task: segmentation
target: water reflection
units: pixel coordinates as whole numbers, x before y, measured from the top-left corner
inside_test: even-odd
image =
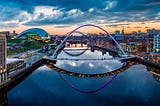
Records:
[[[112,71],[113,69],[117,69],[121,67],[123,65],[120,61],[116,60],[107,60],[99,61],[101,60],[95,61],[96,60],[90,61],[92,60],[86,61],[72,61],[66,60],[68,61],[63,60],[65,61],[57,61],[56,66],[58,66],[58,67],[66,69],[74,72],[74,71],[82,73],[103,73],[107,71]],[[73,57],[65,54],[65,52],[63,52],[57,57],[59,58],[61,57],[62,58],[76,59],[74,58],[82,59],[112,59],[112,55],[111,57],[107,52],[105,55],[102,55],[102,53],[98,51],[92,52],[89,50],[88,50],[85,52],[86,53],[77,57]]]
[[[0,94],[0,106],[7,106],[8,105],[7,94],[6,92],[1,91]]]
[[[141,65],[135,65],[130,68],[126,71],[118,75],[118,76],[108,87],[101,91],[93,94],[87,94],[89,95],[79,93],[75,91],[65,84],[62,79],[58,76],[57,72],[55,72],[45,66],[39,68],[23,82],[13,89],[7,93],[8,99],[8,106],[21,106],[36,105],[40,106],[63,105],[68,105],[72,106],[79,105],[77,106],[96,105],[104,106],[109,105],[122,106],[131,105],[135,106],[136,105],[160,105],[159,99],[160,95],[159,88],[160,90],[160,83],[157,82],[150,73],[146,71],[146,67]],[[73,71],[80,71],[84,73],[91,73],[109,71],[116,68],[121,67],[122,63],[118,61],[112,61],[99,63],[95,62],[86,62],[88,63],[74,62],[72,63],[64,61],[60,62],[59,60],[56,65],[63,68]],[[108,78],[80,78],[62,75],[70,81],[76,86],[84,90],[91,90],[96,88],[104,83]],[[79,56],[78,58],[94,58],[100,53],[98,52],[92,55],[90,52],[86,52],[83,56]],[[62,53],[58,56],[64,57],[62,56],[67,57],[68,55]],[[105,56],[100,55],[105,58],[110,57],[106,54]]]

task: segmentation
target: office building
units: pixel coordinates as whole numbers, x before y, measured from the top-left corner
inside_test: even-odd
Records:
[[[5,34],[0,34],[0,82],[1,82],[7,79],[6,66],[6,38]]]
[[[154,37],[154,43],[153,41],[154,45],[154,51],[156,52],[160,52],[160,34],[156,35]]]
[[[114,34],[116,35],[114,36],[120,36],[120,31],[118,30],[116,30]]]

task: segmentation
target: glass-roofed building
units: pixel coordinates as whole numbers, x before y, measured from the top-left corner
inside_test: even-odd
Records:
[[[27,39],[31,39],[40,40],[49,39],[50,38],[48,34],[45,30],[38,28],[32,28],[27,30],[26,30],[21,33],[17,36],[18,38]]]

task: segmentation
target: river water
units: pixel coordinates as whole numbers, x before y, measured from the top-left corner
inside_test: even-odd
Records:
[[[141,65],[134,65],[124,72],[119,74],[107,87],[100,91],[96,93],[90,94],[86,94],[80,93],[74,90],[63,81],[58,74],[58,73],[44,66],[41,67],[36,70],[27,78],[20,84],[8,92],[7,96],[8,100],[8,105],[11,106],[76,106],[74,105],[81,106],[126,106],[131,105],[135,106],[152,105],[156,105],[156,106],[160,105],[160,82],[157,82],[153,76],[147,71],[145,66]],[[116,60],[98,61],[71,61],[59,60],[56,64],[56,66],[72,71],[76,72],[89,73],[100,73],[113,70],[122,66],[123,65],[120,61]],[[77,87],[82,90],[88,90],[86,91],[94,90],[104,84],[106,80],[111,77],[97,78],[79,78],[66,75],[62,75],[69,81]],[[82,59],[80,58],[87,59],[97,59],[112,58],[108,54],[102,55],[102,53],[97,51],[93,52],[88,50],[80,56],[76,57],[69,56],[63,52],[57,58],[77,58]]]

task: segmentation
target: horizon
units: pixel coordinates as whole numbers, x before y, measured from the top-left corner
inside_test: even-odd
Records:
[[[61,33],[62,29],[58,29],[59,31],[58,33],[57,31],[56,33],[57,29],[55,28],[56,29],[52,28],[55,30],[56,30],[55,33],[53,30],[53,32],[51,31],[50,30],[50,29],[43,27],[39,26],[41,27],[30,27],[25,29],[25,27],[22,31],[22,29],[18,29],[16,30],[16,29],[2,30],[0,28],[0,32],[7,31],[11,32],[15,31],[17,32],[16,33],[20,34],[22,32],[31,28],[38,28],[43,29],[50,35],[64,35],[78,27],[78,26],[73,28],[73,26],[71,29],[65,30],[66,31]],[[128,30],[126,31],[127,28],[124,27],[124,30],[125,34],[133,34],[131,33],[140,31],[142,33],[147,33],[147,30],[151,29],[160,30],[160,28],[154,28],[156,27],[141,29],[137,28],[137,29],[136,31],[133,27],[133,30],[129,30],[128,32]],[[116,30],[119,30],[121,34],[123,27],[120,29],[121,28],[117,29],[119,28],[115,29],[114,29],[111,31],[106,28],[102,26],[99,26],[105,29],[106,31],[107,29],[107,32],[111,33],[109,34],[114,34]],[[90,31],[85,33],[89,33],[96,34],[102,33],[101,32],[94,30],[87,30]]]
[[[32,28],[41,28],[45,30],[50,34],[65,34],[71,31],[77,27],[81,25],[88,24],[95,24],[105,29],[110,33],[114,33],[114,31],[119,30],[121,31],[124,26],[125,30],[125,33],[130,33],[134,31],[140,31],[145,33],[149,29],[160,29],[159,24],[160,26],[160,2],[156,0],[138,0],[140,1],[135,0],[129,1],[131,0],[97,0],[76,0],[78,1],[70,0],[67,1],[63,0],[59,1],[59,0],[38,1],[34,0],[26,1],[17,0],[15,1],[11,0],[5,1],[0,0],[1,3],[0,6],[2,17],[0,17],[0,31],[11,31],[15,30],[16,32],[20,33],[25,30]],[[82,30],[84,31],[88,31],[88,33],[97,33],[95,30],[91,29],[89,30]]]

